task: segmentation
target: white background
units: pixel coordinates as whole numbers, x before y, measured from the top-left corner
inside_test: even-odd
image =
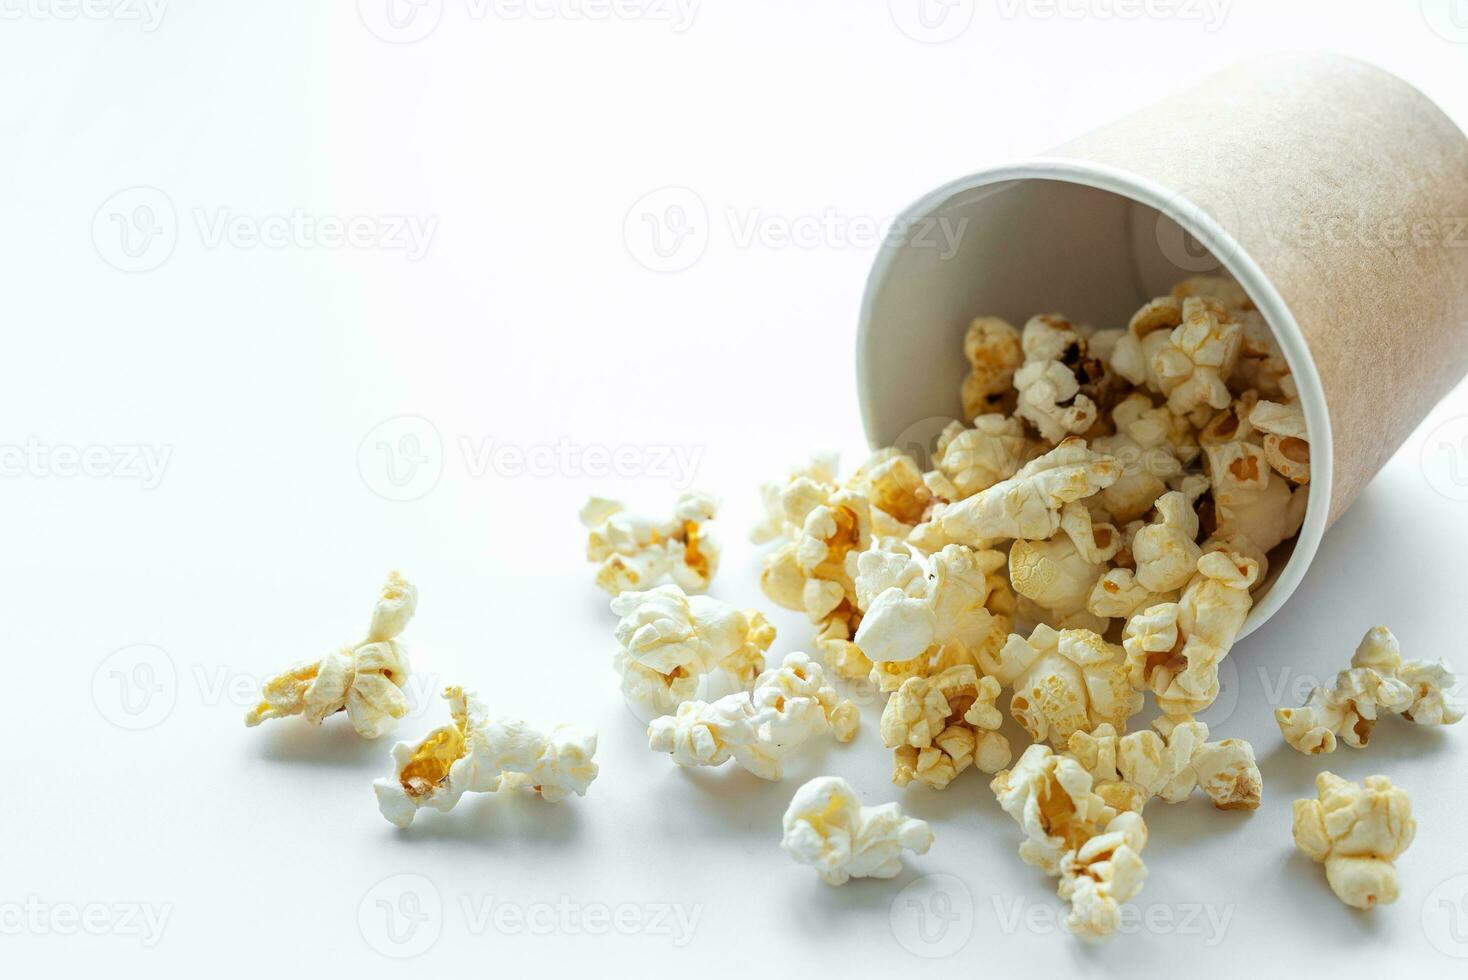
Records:
[[[1207,719],[1258,748],[1268,799],[1253,815],[1153,804],[1141,924],[1099,948],[1060,931],[1054,884],[1017,859],[1018,832],[974,772],[941,794],[892,788],[870,698],[856,743],[817,751],[781,785],[729,770],[684,772],[652,753],[616,691],[606,598],[592,587],[575,509],[593,491],[663,510],[683,482],[659,464],[665,446],[696,459],[696,482],[726,498],[720,598],[770,609],[755,585],[759,553],[744,541],[762,482],[817,445],[863,451],[854,391],[854,320],[873,245],[865,231],[944,179],[1048,147],[1251,53],[1288,46],[1334,47],[1398,71],[1468,123],[1468,4],[1440,2],[1159,4],[1148,17],[1111,3],[961,2],[926,35],[902,1],[704,0],[689,23],[638,0],[599,20],[567,0],[541,0],[548,19],[456,0],[430,3],[397,35],[374,4],[168,2],[159,19],[121,0],[77,12],[60,0],[0,0],[3,373],[1,408],[6,761],[0,799],[0,966],[19,976],[52,964],[164,976],[403,975],[393,955],[420,953],[411,969],[506,975],[984,971],[1281,975],[1344,958],[1460,977],[1468,955],[1467,731],[1430,732],[1389,720],[1366,752],[1338,751],[1328,766],[1354,778],[1385,771],[1411,792],[1420,835],[1401,861],[1402,899],[1367,916],[1344,908],[1290,841],[1290,805],[1325,763],[1283,749],[1270,713],[1342,665],[1368,625],[1390,624],[1409,656],[1468,660],[1461,633],[1468,491],[1468,388],[1445,400],[1326,539],[1312,572],[1283,613],[1234,651],[1229,690]],[[368,785],[389,770],[386,744],[359,741],[344,722],[240,724],[262,677],[361,634],[383,574],[398,567],[422,588],[411,631],[417,707],[400,732],[415,737],[444,718],[437,687],[467,684],[498,712],[598,727],[602,774],[584,800],[476,798],[399,834],[379,817]],[[897,880],[829,888],[779,850],[779,818],[800,778],[844,774],[870,803],[896,799],[933,824],[938,842]],[[695,232],[660,273],[647,219],[679,217]],[[565,450],[548,473],[516,473],[502,450]],[[801,617],[776,610],[778,655],[810,642]],[[637,473],[598,479],[584,464],[619,446]],[[305,237],[358,218],[355,246]],[[620,916],[621,931],[592,935],[598,909]],[[420,918],[389,933],[384,908],[412,911]]]

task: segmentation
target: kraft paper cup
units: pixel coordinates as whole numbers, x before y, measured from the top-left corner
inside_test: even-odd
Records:
[[[1235,67],[1194,88],[1039,157],[966,176],[928,194],[907,210],[870,274],[859,325],[858,386],[866,434],[873,447],[895,445],[922,454],[947,420],[960,417],[959,387],[968,370],[961,341],[973,317],[997,314],[1019,325],[1037,313],[1056,312],[1099,327],[1125,327],[1133,311],[1183,277],[1226,269],[1249,294],[1272,328],[1295,376],[1310,435],[1312,475],[1304,524],[1297,538],[1271,553],[1271,569],[1242,633],[1247,635],[1268,620],[1293,593],[1317,551],[1322,536],[1429,411],[1468,371],[1468,139],[1428,98],[1394,76],[1349,58],[1315,55],[1276,57]]]

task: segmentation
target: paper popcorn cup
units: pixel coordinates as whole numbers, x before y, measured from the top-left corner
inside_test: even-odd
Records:
[[[1181,278],[1224,269],[1243,286],[1272,327],[1294,373],[1310,434],[1312,477],[1303,529],[1271,556],[1270,578],[1257,597],[1243,635],[1263,624],[1290,597],[1315,555],[1323,535],[1429,411],[1468,370],[1468,138],[1428,98],[1392,75],[1351,59],[1318,55],[1276,57],[1235,67],[1194,88],[1039,157],[967,176],[929,193],[907,210],[870,274],[859,325],[858,384],[866,435],[872,444],[925,451],[945,420],[960,417],[959,387],[969,368],[961,350],[964,331],[976,315],[999,315],[1019,325],[1036,313],[1057,312],[1098,327],[1125,327],[1133,311]]]

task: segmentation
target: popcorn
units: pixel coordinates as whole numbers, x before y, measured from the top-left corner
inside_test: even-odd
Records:
[[[1076,327],[1057,315],[1034,316],[1026,325],[1021,339],[1026,363],[1014,374],[1013,383],[1018,396],[1014,416],[1030,422],[1048,443],[1058,443],[1069,435],[1087,432],[1097,421],[1101,412],[1089,392],[1097,392],[1105,374],[1104,365],[1090,357],[1086,338]]]
[[[1265,569],[1261,558],[1301,528],[1308,499],[1305,490],[1291,490],[1288,481],[1272,478],[1268,457],[1260,446],[1238,439],[1206,447],[1217,527],[1210,540],[1222,543],[1230,549],[1253,557]]]
[[[1119,403],[1111,414],[1116,433],[1094,439],[1091,444],[1095,451],[1116,458],[1123,468],[1117,480],[1099,492],[1100,502],[1116,521],[1124,523],[1140,518],[1150,510],[1157,499],[1167,488],[1167,480],[1181,473],[1183,464],[1172,449],[1178,420],[1164,407],[1153,407],[1151,399],[1141,393],[1133,393]],[[1191,428],[1184,423],[1182,428],[1191,436]]]
[[[1235,312],[1242,328],[1241,343],[1238,360],[1235,366],[1234,378],[1238,385],[1258,392],[1262,397],[1295,400],[1294,382],[1288,363],[1263,316],[1256,311]]]
[[[783,759],[811,739],[827,731],[843,743],[853,739],[859,724],[859,713],[854,703],[840,698],[826,682],[822,668],[803,653],[788,654],[781,666],[762,673],[750,692],[736,692],[714,702],[690,701],[680,704],[674,713],[654,719],[648,729],[649,749],[670,754],[679,766],[719,766],[731,759],[756,776],[776,782],[783,777]]]
[[[1333,752],[1339,739],[1354,748],[1365,748],[1381,714],[1398,714],[1420,725],[1455,724],[1463,718],[1466,707],[1450,693],[1458,681],[1443,662],[1402,661],[1396,638],[1385,627],[1377,626],[1368,631],[1352,658],[1350,668],[1339,673],[1332,688],[1314,687],[1305,705],[1297,709],[1277,709],[1275,718],[1288,745],[1305,754],[1324,754]]]
[[[1061,533],[1045,541],[1015,541],[1010,551],[1008,563],[1011,583],[1016,593],[1033,601],[1060,619],[1086,610],[1092,590],[1107,568],[1107,563],[1121,549],[1122,537],[1114,526],[1108,524],[1094,525],[1089,511],[1081,502],[1065,504],[1061,514]]]
[[[953,422],[945,433],[946,439],[940,438],[939,470],[951,481],[955,493],[949,500],[964,499],[1013,476],[1024,463],[1029,445],[1020,421],[995,414],[985,414],[973,419],[971,428],[965,429]]]
[[[1246,311],[1254,309],[1254,304],[1242,287],[1232,280],[1221,276],[1193,276],[1185,279],[1174,285],[1170,293],[1173,298],[1179,300],[1195,297],[1214,300],[1231,311]]]
[[[1143,698],[1130,687],[1127,660],[1122,649],[1108,643],[1091,630],[1069,629],[1058,632],[1045,624],[1038,624],[1028,639],[1012,634],[996,659],[985,661],[981,666],[996,682],[1012,689],[1010,712],[1035,741],[1063,745],[1075,731],[1089,731],[1105,723],[1124,731],[1128,719],[1141,709]]]
[[[1262,779],[1250,743],[1236,739],[1208,742],[1209,729],[1203,722],[1183,722],[1173,725],[1165,737],[1149,729],[1120,736],[1111,724],[1098,725],[1093,732],[1078,731],[1069,736],[1068,751],[1092,777],[1095,791],[1115,809],[1140,812],[1148,801],[1156,797],[1169,804],[1185,801],[1196,788],[1201,788],[1219,809],[1258,809],[1262,794]]]
[[[1119,812],[1093,791],[1091,777],[1074,758],[1054,753],[1047,745],[1030,745],[1013,768],[998,773],[990,785],[1000,805],[1020,826],[1027,837],[1020,847],[1021,859],[1061,880],[1058,893],[1073,904],[1067,923],[1070,930],[1099,937],[1114,932],[1119,922],[1121,905],[1138,894],[1147,874],[1139,855],[1147,840],[1146,825],[1139,813]]]
[[[893,878],[902,872],[901,851],[907,850],[920,855],[928,852],[934,837],[926,821],[904,816],[897,802],[865,808],[847,782],[839,777],[822,777],[809,781],[796,792],[784,816],[782,846],[797,862],[815,867],[826,884],[841,885],[853,877]]]
[[[1327,771],[1316,777],[1317,798],[1294,801],[1293,837],[1298,848],[1314,860],[1325,865],[1328,884],[1339,899],[1349,906],[1363,910],[1394,902],[1400,893],[1394,860],[1412,843],[1416,829],[1409,798],[1385,776],[1368,776],[1362,784],[1352,783]]]
[[[1120,376],[1135,385],[1144,386],[1153,391],[1161,391],[1161,383],[1155,372],[1156,357],[1169,346],[1171,333],[1183,323],[1183,306],[1180,298],[1162,297],[1150,301],[1134,314],[1125,333],[1115,342],[1110,360],[1110,368]]]
[[[1171,491],[1156,500],[1157,520],[1138,530],[1132,540],[1131,550],[1135,564],[1135,583],[1155,593],[1182,589],[1194,575],[1202,549],[1195,543],[1199,530],[1199,521],[1190,502],[1182,492]]]
[[[1114,458],[1090,452],[1084,440],[1072,438],[1024,466],[1015,476],[945,509],[938,521],[940,529],[961,543],[980,548],[997,539],[1010,538],[1041,540],[1051,537],[1060,525],[1060,510],[1067,503],[1083,499],[1114,483],[1120,475],[1120,466]]]
[[[446,813],[467,793],[491,793],[503,789],[532,789],[548,802],[559,802],[572,793],[582,797],[599,772],[593,757],[597,746],[596,732],[560,724],[547,733],[519,721],[494,720],[479,700],[459,687],[448,687],[441,694],[449,702],[453,723],[434,730],[418,743],[401,742],[393,747],[394,776],[375,780],[373,786],[382,815],[398,827],[409,827],[419,809],[426,807]]]
[[[1156,379],[1158,391],[1168,397],[1168,409],[1176,415],[1195,417],[1199,410],[1227,408],[1233,398],[1225,381],[1232,370],[1239,351],[1242,327],[1230,318],[1226,308],[1216,301],[1199,297],[1188,297],[1182,301],[1182,322],[1168,335],[1168,343],[1152,355],[1149,376]]]
[[[792,467],[784,482],[765,483],[760,489],[765,513],[763,520],[752,530],[751,539],[757,544],[778,540],[791,540],[803,524],[809,511],[827,499],[836,491],[839,456],[831,451],[813,453],[806,464]]]
[[[689,593],[705,592],[717,568],[721,551],[707,528],[717,513],[717,500],[701,492],[686,492],[677,499],[672,520],[659,522],[628,512],[620,502],[594,497],[580,511],[581,522],[588,529],[587,560],[600,563],[596,578],[597,585],[613,595],[652,587],[667,577]]]
[[[1086,608],[1092,615],[1105,619],[1114,618],[1129,619],[1137,613],[1155,605],[1175,602],[1179,595],[1176,591],[1155,594],[1137,582],[1135,571],[1128,568],[1111,568],[1096,581],[1087,600]]]
[[[879,728],[884,745],[894,749],[893,783],[905,787],[914,780],[935,789],[942,789],[971,764],[990,774],[1008,765],[1012,754],[1007,739],[997,731],[1003,718],[994,703],[1002,688],[992,677],[980,678],[972,665],[950,667],[932,678],[918,677],[908,678],[886,704]]]
[[[701,677],[720,669],[740,688],[748,688],[764,668],[764,656],[776,633],[760,611],[741,611],[708,596],[687,596],[677,585],[666,585],[644,592],[625,592],[611,602],[611,609],[620,619],[613,633],[620,646],[613,663],[622,678],[622,690],[630,705],[644,718],[671,713],[678,704],[696,697]]]
[[[1002,593],[996,594],[997,572],[1006,562],[1001,552],[950,545],[921,563],[905,553],[871,550],[857,557],[856,589],[858,602],[865,610],[854,643],[872,663],[871,678],[883,691],[896,690],[907,678],[930,675],[959,664],[974,664],[1000,647],[1011,625]]]
[[[1152,690],[1160,709],[1171,719],[1187,720],[1213,703],[1219,692],[1218,665],[1231,648],[1253,604],[1249,591],[1258,575],[1257,563],[1236,553],[1217,551],[1205,554],[1197,561],[1197,571],[1177,603],[1159,604],[1134,615],[1125,626],[1123,642],[1132,687]]]
[[[245,717],[246,726],[253,727],[270,718],[303,715],[308,722],[318,725],[335,713],[345,711],[355,731],[364,738],[377,739],[408,711],[408,701],[402,690],[410,673],[406,648],[397,638],[412,619],[417,603],[417,589],[396,571],[390,573],[378,596],[366,639],[352,646],[342,648],[317,661],[300,665],[264,683],[261,701]]]
[[[886,537],[904,537],[922,520],[936,499],[924,480],[924,475],[912,457],[894,448],[877,451],[853,475],[846,485],[847,489],[860,494],[870,505],[873,533]]]
[[[967,331],[964,344],[965,354],[972,368],[962,385],[961,394],[965,420],[972,420],[977,416],[1012,406],[1011,382],[1024,357],[1019,333],[1004,320],[992,317],[974,319]]]
[[[1310,449],[1303,411],[1298,404],[1283,405],[1268,401],[1258,401],[1248,417],[1252,427],[1266,433],[1263,440],[1264,454],[1270,465],[1279,473],[1295,484],[1308,484],[1310,477]]]

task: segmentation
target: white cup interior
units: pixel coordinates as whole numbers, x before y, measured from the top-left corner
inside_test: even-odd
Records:
[[[1331,473],[1329,423],[1321,384],[1297,324],[1268,279],[1225,230],[1183,195],[1164,191],[1134,176],[1072,161],[1040,160],[974,175],[940,189],[909,208],[898,227],[905,229],[881,250],[869,280],[859,328],[858,383],[866,435],[873,447],[894,445],[923,455],[945,423],[960,416],[959,387],[969,368],[961,349],[966,327],[978,315],[998,315],[1018,325],[1037,313],[1055,312],[1096,327],[1124,327],[1140,306],[1187,276],[1226,270],[1245,288],[1275,332],[1295,375],[1311,436],[1312,479],[1305,522],[1299,535],[1271,553],[1269,577],[1259,590],[1242,636],[1260,627],[1292,593],[1313,558],[1325,528]]]

